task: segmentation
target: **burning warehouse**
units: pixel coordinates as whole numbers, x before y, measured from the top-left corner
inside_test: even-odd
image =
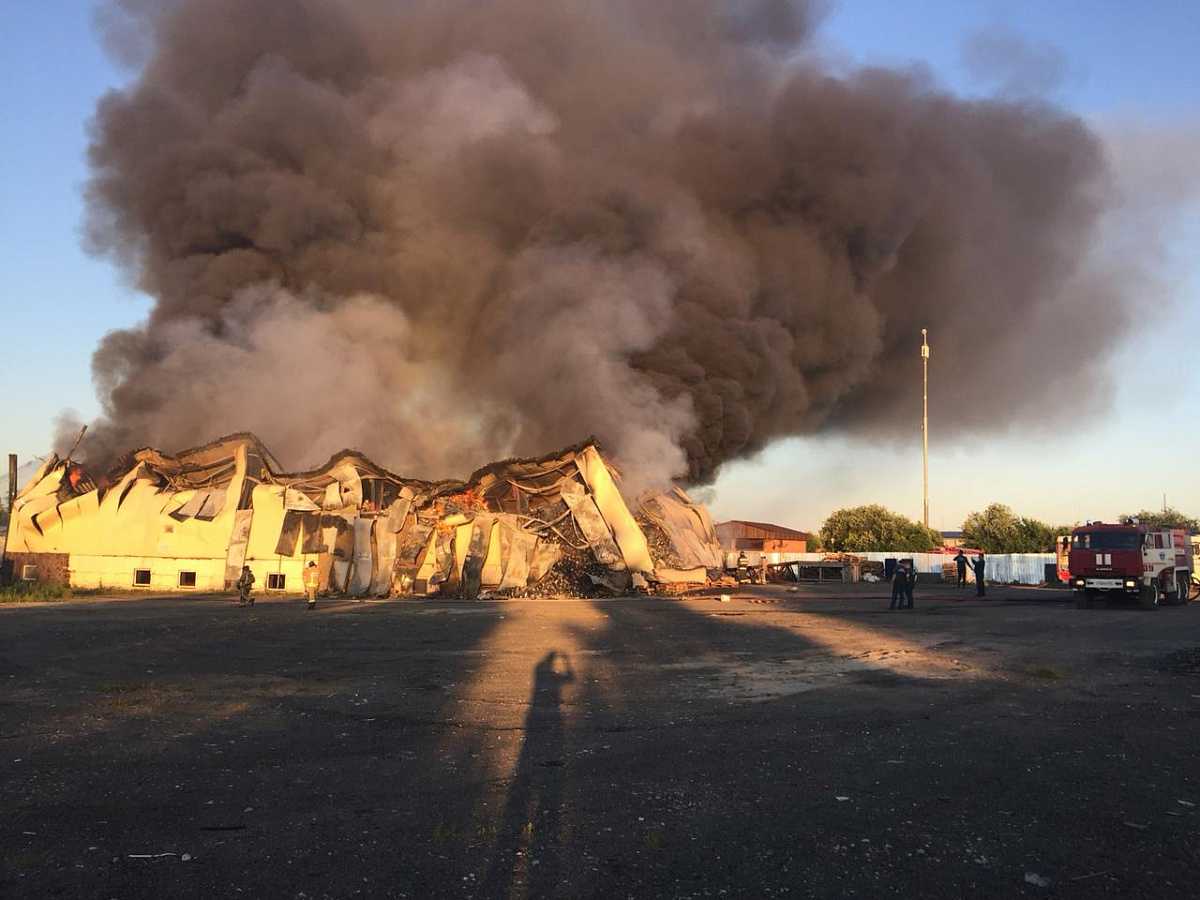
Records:
[[[644,494],[631,508],[620,492],[617,474],[592,439],[547,457],[492,463],[466,480],[431,482],[399,477],[352,450],[338,452],[321,468],[288,474],[255,436],[239,433],[173,456],[148,448],[129,454],[104,475],[92,475],[72,460],[51,456],[16,498],[4,559],[15,577],[90,587],[220,590],[230,587],[245,563],[268,590],[299,590],[303,567],[316,561],[324,589],[357,597],[430,595],[466,597],[621,592],[663,584],[704,583],[708,569],[720,566],[720,550],[709,514],[679,490]]]
[[[18,572],[85,585],[222,588],[245,559],[262,585],[293,589],[301,568],[316,560],[330,589],[361,595],[620,589],[717,564],[717,543],[706,515],[677,492],[626,504],[595,445],[485,468],[465,483],[409,481],[345,451],[317,470],[288,475],[255,438],[241,435],[174,456],[143,449],[110,471],[115,454],[131,446],[189,447],[250,422],[291,468],[351,443],[395,470],[464,473],[476,460],[528,454],[595,433],[638,485],[708,484],[728,461],[753,456],[783,437],[827,432],[867,438],[904,433],[917,358],[903,348],[929,322],[945,336],[932,412],[952,432],[983,433],[1022,419],[1047,383],[1080,384],[1080,404],[1108,389],[1098,365],[1138,308],[1097,247],[1110,173],[1101,141],[1077,119],[1045,105],[956,99],[917,74],[873,68],[833,77],[810,42],[823,4],[769,0],[662,2],[180,0],[167,4],[116,3],[102,16],[123,56],[142,63],[128,84],[103,96],[92,121],[85,229],[88,250],[112,261],[155,303],[143,323],[107,334],[92,359],[102,416],[90,425],[89,474],[69,460],[66,441],[80,423],[64,422],[53,457],[20,496],[7,549]],[[1089,355],[1061,353],[1062,322]]]

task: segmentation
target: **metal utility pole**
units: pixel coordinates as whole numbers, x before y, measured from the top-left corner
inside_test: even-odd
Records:
[[[66,462],[70,462],[71,458],[81,442],[87,430],[88,426],[86,424],[81,427],[74,444],[71,449],[66,458]]]
[[[929,479],[928,456],[928,370],[929,348],[927,341],[927,329],[923,328],[921,353],[923,373],[923,420],[922,424],[923,438],[923,465],[924,487],[923,495],[924,505],[924,527],[929,528]]]
[[[16,454],[8,454],[8,463],[7,511],[9,519],[0,551],[0,584],[6,583],[7,578],[4,560],[7,550],[7,542],[9,533],[13,530],[13,508],[17,491],[17,475],[18,467]]]

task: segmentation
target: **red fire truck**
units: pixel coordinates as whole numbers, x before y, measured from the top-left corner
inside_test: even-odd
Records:
[[[1155,609],[1159,604],[1178,605],[1188,602],[1192,592],[1193,548],[1186,530],[1163,528],[1129,520],[1120,524],[1090,523],[1072,530],[1069,557],[1070,582],[1079,608],[1088,608],[1098,598],[1136,597],[1143,609]]]

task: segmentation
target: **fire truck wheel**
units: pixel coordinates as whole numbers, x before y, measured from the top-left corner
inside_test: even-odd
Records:
[[[1157,582],[1153,581],[1150,584],[1142,586],[1139,593],[1139,603],[1142,609],[1152,610],[1157,609],[1160,601],[1160,591]]]
[[[1182,605],[1188,603],[1191,598],[1191,581],[1189,573],[1185,572],[1177,572],[1177,579],[1179,603]]]

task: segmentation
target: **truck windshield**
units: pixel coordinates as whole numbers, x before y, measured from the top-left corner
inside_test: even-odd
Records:
[[[1074,549],[1111,550],[1140,550],[1142,545],[1142,535],[1135,531],[1095,531],[1076,533],[1072,539],[1072,545]]]

